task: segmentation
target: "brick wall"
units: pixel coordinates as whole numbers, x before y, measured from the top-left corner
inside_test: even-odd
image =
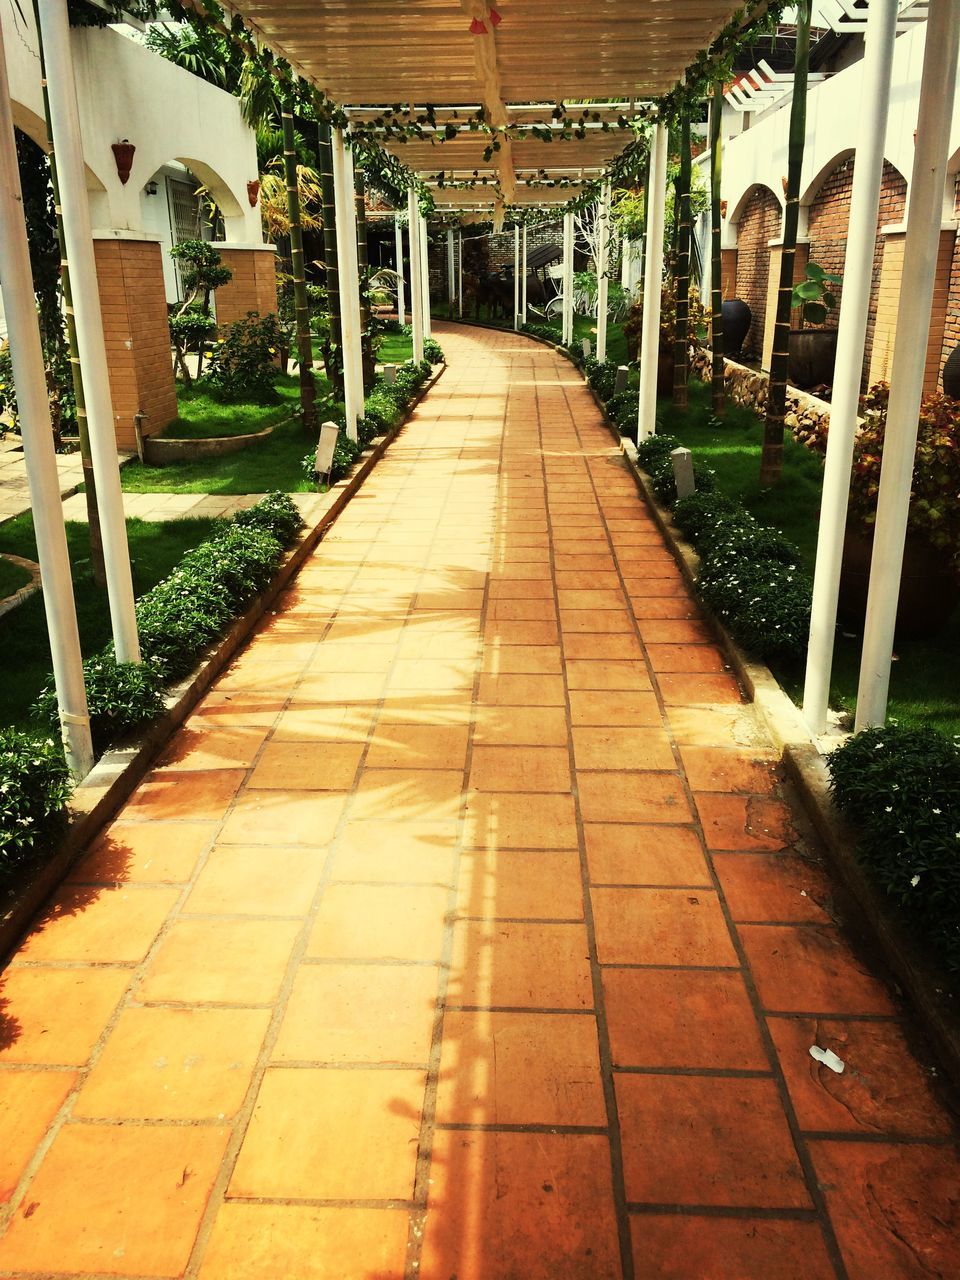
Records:
[[[155,434],[176,417],[177,409],[160,245],[154,241],[96,240],[95,253],[118,447],[131,450],[135,447],[134,414],[145,413],[143,435]]]
[[[243,319],[252,311],[265,315],[277,311],[275,255],[270,251],[221,247],[220,251],[223,263],[234,273],[231,281],[215,291],[215,308],[219,325],[227,325]]]
[[[947,358],[960,343],[960,231],[954,233],[953,249],[949,275],[948,288],[940,362],[940,374]],[[955,215],[960,221],[960,174],[957,175],[955,189]]]
[[[744,354],[755,359],[762,354],[764,343],[765,318],[770,259],[769,242],[780,235],[781,206],[773,191],[759,186],[750,197],[740,216],[737,226],[736,296],[748,304],[752,313],[751,325],[744,343]]]

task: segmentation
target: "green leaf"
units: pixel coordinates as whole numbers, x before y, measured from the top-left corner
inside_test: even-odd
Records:
[[[820,299],[822,295],[822,291],[819,284],[812,280],[808,280],[800,283],[794,286],[793,293],[794,299],[798,301],[816,301]]]
[[[807,302],[804,306],[803,312],[805,320],[812,324],[821,324],[825,322],[828,314],[827,309],[821,303],[815,302]]]
[[[826,274],[823,268],[814,262],[809,262],[806,266],[806,275],[808,279],[815,281],[822,281]]]

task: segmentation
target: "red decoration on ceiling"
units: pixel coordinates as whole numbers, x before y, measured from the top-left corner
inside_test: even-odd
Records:
[[[502,18],[496,9],[491,8],[489,14],[491,25],[495,27],[501,23]]]
[[[486,34],[487,30],[485,23],[478,18],[472,20],[470,27],[470,33],[475,35]]]
[[[255,207],[258,201],[260,188],[260,181],[257,179],[248,181],[246,185],[248,200],[251,207]]]
[[[133,159],[136,147],[125,138],[120,142],[112,144],[112,150],[114,154],[118,175],[122,184],[126,184],[129,178],[132,167]]]

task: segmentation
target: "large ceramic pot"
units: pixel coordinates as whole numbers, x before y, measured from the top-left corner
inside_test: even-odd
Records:
[[[657,374],[657,397],[672,397],[674,382],[675,358],[672,350],[666,350],[662,348],[658,351]]]
[[[818,329],[795,329],[790,332],[788,350],[788,380],[791,385],[803,389],[832,384],[836,357],[837,331]]]
[[[752,312],[747,303],[740,299],[729,299],[722,302],[721,309],[725,355],[730,358],[736,358],[740,356],[744,342],[752,321]]]
[[[946,625],[960,601],[960,577],[950,563],[947,553],[913,534],[907,535],[895,634],[899,640],[924,639],[934,635]],[[845,534],[838,612],[844,622],[859,630],[865,618],[873,538],[859,526],[849,526]]]
[[[942,382],[944,393],[955,399],[960,399],[960,346],[956,346],[945,363],[942,376]]]

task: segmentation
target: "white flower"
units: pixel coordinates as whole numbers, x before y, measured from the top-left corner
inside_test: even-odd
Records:
[[[919,884],[920,880],[920,875],[916,874],[911,880],[911,886],[915,887]]]

